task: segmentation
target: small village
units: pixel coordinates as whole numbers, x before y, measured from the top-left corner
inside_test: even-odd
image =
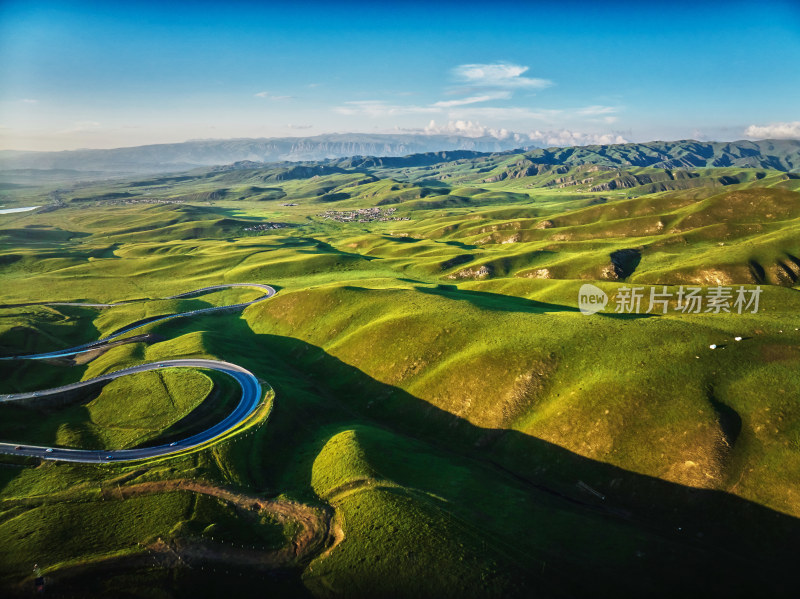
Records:
[[[361,223],[376,222],[403,221],[409,221],[410,217],[399,217],[391,216],[396,212],[397,208],[389,208],[385,209],[374,207],[372,208],[365,208],[348,211],[336,211],[330,210],[318,215],[325,219],[332,220],[339,222],[357,222]]]
[[[181,199],[149,198],[136,197],[136,198],[111,199],[105,200],[102,198],[97,198],[98,204],[100,201],[104,205],[125,205],[148,204],[183,204],[187,202]]]
[[[249,232],[258,232],[279,229],[288,228],[293,226],[287,223],[273,222],[266,222],[262,223],[248,227],[246,227],[242,230]]]

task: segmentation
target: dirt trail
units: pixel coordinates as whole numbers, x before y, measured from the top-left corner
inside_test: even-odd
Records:
[[[199,493],[220,499],[248,512],[268,514],[280,522],[298,524],[294,536],[281,548],[272,550],[234,546],[212,540],[195,538],[158,539],[146,545],[140,545],[146,552],[139,551],[126,555],[96,556],[85,563],[66,566],[47,573],[47,578],[55,586],[69,583],[98,570],[123,572],[134,568],[157,566],[163,568],[183,567],[196,568],[215,565],[266,571],[303,567],[319,556],[325,556],[344,539],[344,533],[334,518],[334,511],[328,506],[311,506],[292,501],[267,499],[217,486],[207,482],[187,479],[178,479],[146,482],[123,486],[118,484],[143,473],[140,469],[112,482],[113,486],[105,486],[101,492],[104,499],[122,499],[162,492],[185,492]],[[33,581],[27,577],[7,589],[11,596],[29,596],[24,591]],[[27,499],[14,502],[23,505],[38,503]]]
[[[149,548],[159,553],[167,552],[176,554],[183,561],[198,560],[233,561],[242,565],[270,568],[298,565],[305,563],[322,552],[335,539],[332,527],[332,511],[328,508],[314,507],[290,501],[272,500],[236,492],[201,481],[184,479],[139,483],[107,491],[110,497],[123,498],[160,492],[185,491],[204,494],[224,500],[243,510],[268,513],[280,522],[295,522],[298,526],[297,532],[287,545],[277,550],[271,551],[231,548],[214,542],[179,539],[167,543],[160,541]]]

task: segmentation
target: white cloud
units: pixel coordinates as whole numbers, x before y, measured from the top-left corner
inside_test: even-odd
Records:
[[[266,91],[262,91],[255,94],[254,93],[255,97],[266,99],[275,100],[277,101],[282,100],[292,99],[294,96],[286,95],[274,95],[270,92]]]
[[[502,99],[508,99],[511,97],[511,93],[507,91],[500,91],[493,93],[468,97],[456,100],[443,101],[435,102],[432,106],[436,107],[447,108],[485,102],[488,101]]]
[[[423,133],[430,135],[436,135],[449,134],[470,137],[484,137],[488,136],[495,137],[499,139],[506,139],[512,137],[517,137],[518,135],[503,128],[497,129],[483,126],[478,122],[463,120],[450,121],[444,125],[439,125],[432,119],[427,126],[423,129]]]
[[[605,145],[627,143],[626,139],[620,135],[615,133],[584,133],[565,129],[552,131],[541,131],[537,130],[530,133],[528,137],[531,141],[541,143],[550,146],[569,146],[592,145]]]
[[[333,109],[340,114],[347,115],[363,115],[374,118],[388,116],[392,116],[412,114],[437,113],[441,112],[442,108],[434,106],[396,105],[391,105],[381,101],[353,101],[344,103],[346,104]]]
[[[314,125],[310,125],[292,124],[290,123],[286,125],[286,128],[295,130],[308,129],[312,128],[313,126]]]
[[[454,122],[461,121],[468,122],[480,119],[489,120],[511,120],[520,119],[527,120],[550,121],[562,111],[517,107],[473,106],[497,100],[511,100],[514,89],[547,87],[553,84],[550,80],[532,78],[522,76],[530,67],[506,63],[494,64],[465,64],[454,68],[452,72],[455,78],[466,85],[457,90],[450,90],[449,94],[464,95],[454,99],[437,101],[427,105],[393,104],[378,100],[360,101],[350,101],[332,109],[337,113],[349,116],[359,115],[374,118],[383,118],[393,116],[424,114],[437,114],[446,115],[449,120]]]
[[[618,108],[613,106],[595,105],[591,105],[577,110],[577,114],[585,116],[597,116],[616,113],[618,110]]]
[[[34,104],[38,103],[38,100],[36,99],[25,98],[20,101],[27,104]]]
[[[752,125],[746,128],[744,135],[749,138],[766,139],[800,139],[800,121],[794,121],[792,122],[782,122],[772,123],[764,126]]]
[[[513,131],[503,128],[494,128],[481,125],[479,121],[465,120],[453,120],[440,125],[433,120],[421,132],[430,135],[457,135],[467,137],[493,137],[504,140],[511,139],[523,146],[530,145],[560,146],[605,145],[627,143],[627,139],[617,133],[587,133],[566,129],[542,131],[536,130],[528,134]]]
[[[455,67],[452,72],[455,78],[460,81],[472,86],[485,87],[516,88],[526,88],[541,89],[552,86],[553,82],[546,79],[525,77],[521,76],[528,71],[530,67],[506,63],[496,63],[494,64],[466,64]]]

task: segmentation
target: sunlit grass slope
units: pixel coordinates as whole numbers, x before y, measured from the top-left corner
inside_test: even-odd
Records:
[[[149,324],[137,338],[77,361],[0,362],[0,393],[43,388],[165,358],[206,357],[231,361],[251,370],[275,391],[250,427],[198,452],[141,464],[78,465],[4,459],[0,471],[0,588],[22,593],[36,561],[67,596],[81,596],[79,588],[129,588],[132,595],[213,596],[219,592],[358,597],[383,595],[446,596],[790,596],[800,513],[799,311],[797,234],[800,203],[796,180],[777,170],[628,167],[536,163],[535,156],[510,154],[410,166],[328,165],[221,170],[136,181],[103,182],[62,192],[62,208],[11,215],[0,225],[2,294],[0,348],[4,356],[83,344],[150,316],[254,299],[246,288],[178,300],[158,299],[209,285],[247,281],[275,285],[278,295],[243,311]],[[217,420],[232,407],[235,390],[212,374],[177,369],[126,377],[64,405],[0,407],[0,439],[113,449],[172,440]],[[579,287],[590,280],[612,295],[620,285],[763,285],[758,314],[581,315],[576,308]],[[395,220],[344,223],[321,217],[322,211],[396,207]],[[132,302],[111,308],[45,306],[52,301]],[[313,520],[319,546],[300,534]],[[295,226],[244,232],[260,222]]]

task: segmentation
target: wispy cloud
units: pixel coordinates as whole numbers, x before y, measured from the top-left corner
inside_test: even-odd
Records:
[[[34,104],[38,103],[38,100],[37,99],[25,98],[20,101],[23,103],[30,104]]]
[[[255,94],[254,95],[259,98],[266,99],[274,100],[276,101],[292,99],[294,97],[290,95],[275,95],[270,92],[266,91],[262,91]]]
[[[588,121],[605,124],[612,124],[617,122],[620,118],[614,114],[618,112],[622,109],[618,106],[598,105],[591,105],[576,110],[575,114],[580,117],[585,117]]]
[[[414,104],[392,104],[381,100],[351,101],[332,109],[337,113],[351,116],[360,115],[372,118],[419,114],[444,115],[452,122],[468,122],[480,119],[509,120],[516,119],[548,121],[561,112],[557,110],[536,110],[524,107],[494,106],[482,105],[489,102],[511,100],[515,90],[522,89],[540,89],[553,85],[552,81],[522,76],[528,71],[530,67],[507,63],[495,63],[493,64],[466,64],[455,67],[452,71],[454,79],[465,85],[457,89],[452,89],[445,93],[461,96],[453,99],[443,100],[424,105]]]
[[[379,117],[415,114],[437,113],[442,111],[442,107],[430,106],[402,105],[394,105],[388,104],[382,101],[353,101],[344,103],[346,104],[333,109],[340,114],[347,115],[362,115],[375,118]]]
[[[530,67],[508,63],[495,63],[493,64],[466,64],[455,67],[452,71],[454,78],[461,82],[474,87],[507,88],[521,88],[544,89],[555,84],[549,79],[525,77],[522,75],[528,71]]]
[[[511,92],[505,91],[500,91],[492,93],[478,96],[473,96],[455,100],[441,101],[432,104],[433,107],[447,108],[485,102],[493,100],[511,99]]]
[[[286,125],[286,128],[294,130],[298,130],[309,129],[313,127],[313,125],[296,124],[292,124],[290,123]]]
[[[614,106],[596,105],[592,105],[577,110],[577,114],[585,116],[597,116],[611,114],[618,112],[619,108]]]
[[[607,126],[618,121],[617,113],[623,109],[618,106],[597,104],[569,109],[532,108],[527,102],[513,102],[517,105],[506,105],[521,90],[542,89],[553,85],[553,81],[525,76],[530,67],[509,63],[488,64],[466,64],[455,67],[452,71],[455,80],[463,84],[460,88],[442,91],[451,94],[451,99],[445,99],[426,104],[409,104],[393,103],[381,100],[351,101],[334,108],[338,114],[379,119],[411,115],[430,115],[434,120],[423,130],[427,133],[445,133],[472,136],[491,136],[504,139],[511,136],[520,141],[558,145],[625,142],[624,137],[614,133],[584,133],[565,128],[570,121]],[[510,131],[511,127],[541,127],[529,135]],[[492,123],[493,127],[483,126],[483,122]],[[448,124],[436,125],[437,121]]]
[[[744,135],[749,138],[768,139],[800,139],[800,121],[794,121],[792,122],[777,122],[762,126],[756,125],[751,125],[745,129]]]

